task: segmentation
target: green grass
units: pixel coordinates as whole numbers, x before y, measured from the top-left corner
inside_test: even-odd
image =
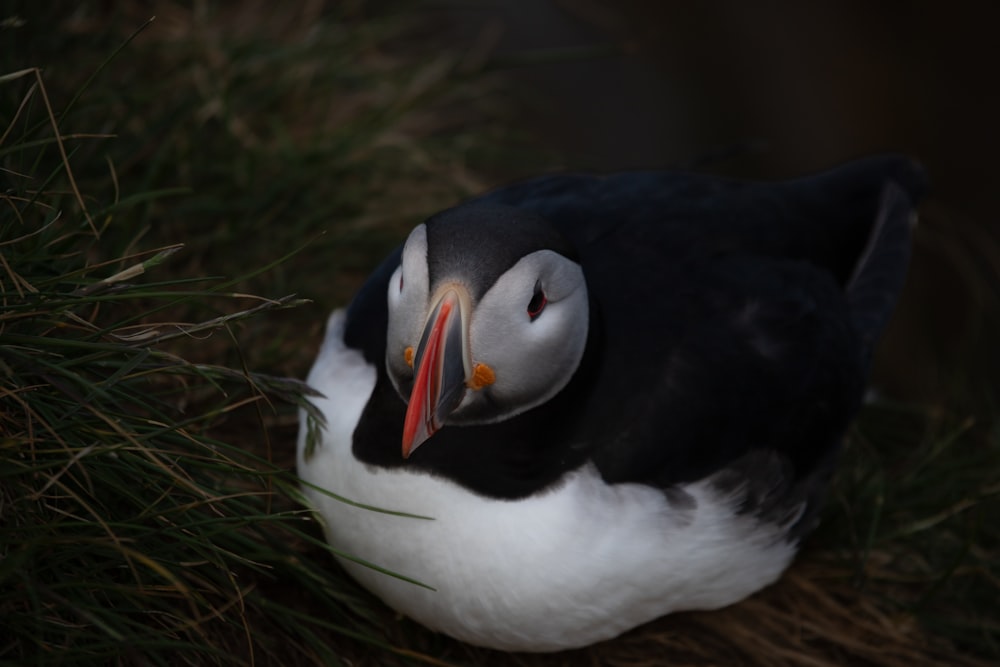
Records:
[[[336,664],[345,652],[332,637],[349,637],[362,654],[387,645],[375,630],[371,600],[339,575],[314,523],[299,504],[289,440],[306,387],[284,376],[302,376],[309,355],[296,338],[306,321],[316,335],[323,313],[289,292],[313,274],[313,296],[340,301],[396,237],[384,227],[396,198],[416,217],[463,193],[462,175],[441,179],[436,153],[460,162],[464,135],[420,143],[420,135],[436,131],[420,115],[433,104],[458,103],[443,81],[454,64],[444,55],[413,67],[381,49],[387,41],[404,37],[408,25],[396,19],[370,23],[326,9],[312,16],[260,7],[250,20],[207,4],[194,11],[172,6],[150,23],[139,7],[123,5],[111,11],[28,7],[3,29],[6,71],[0,80],[0,173],[5,185],[1,203],[0,330],[2,493],[0,500],[0,610],[5,624],[0,660],[8,664]]]
[[[340,573],[314,521],[302,510],[292,469],[301,383],[317,347],[327,310],[346,301],[377,262],[423,216],[481,188],[481,170],[510,157],[500,146],[513,133],[495,122],[505,96],[458,55],[427,47],[418,14],[366,14],[350,3],[289,8],[270,3],[163,5],[152,23],[140,2],[77,8],[25,5],[0,30],[0,404],[0,648],[0,664],[526,664],[659,665],[667,655],[680,664],[971,664],[1000,660],[1000,428],[995,416],[962,401],[937,409],[881,403],[868,407],[853,430],[822,526],[787,577],[757,597],[718,613],[674,615],[592,649],[551,656],[511,656],[466,647],[395,616]]]
[[[854,565],[853,581],[863,590],[881,598],[887,607],[917,618],[932,635],[950,638],[960,646],[993,659],[1000,657],[1000,535],[995,518],[1000,510],[1000,477],[996,475],[1000,453],[1000,439],[995,422],[981,423],[968,414],[947,413],[891,404],[877,404],[864,410],[844,461],[835,490],[833,507],[821,537],[831,551]]]
[[[259,585],[271,579],[297,580],[308,587],[325,580],[325,564],[298,562],[285,546],[315,541],[303,512],[284,500],[295,496],[295,479],[264,450],[266,428],[260,424],[260,442],[248,447],[210,435],[235,410],[251,406],[261,420],[277,400],[299,405],[306,388],[296,381],[182,358],[167,345],[181,338],[227,338],[246,319],[300,304],[295,298],[258,299],[232,293],[231,280],[151,277],[169,265],[179,247],[107,254],[118,245],[133,246],[130,236],[116,236],[115,219],[130,220],[131,205],[78,197],[67,151],[57,150],[56,116],[32,101],[45,94],[45,82],[31,70],[22,115],[6,119],[12,141],[4,167],[7,184],[0,220],[3,248],[0,362],[4,411],[0,425],[2,496],[0,599],[5,627],[0,658],[11,664],[192,663],[248,664],[256,660],[279,662],[282,653],[327,653],[325,642],[297,649],[318,627],[356,633],[359,621],[337,617],[285,628],[286,634],[256,639],[250,624],[289,624],[279,603],[257,604]],[[164,315],[192,311],[197,302],[227,302],[227,314],[204,321],[181,321]]]

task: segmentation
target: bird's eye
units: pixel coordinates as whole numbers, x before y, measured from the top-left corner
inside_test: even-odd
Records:
[[[401,271],[400,275],[398,288],[400,292],[402,292],[404,283],[403,275]]]
[[[536,281],[533,295],[527,307],[527,313],[531,321],[534,321],[543,311],[547,303],[547,299],[541,287],[540,283]]]

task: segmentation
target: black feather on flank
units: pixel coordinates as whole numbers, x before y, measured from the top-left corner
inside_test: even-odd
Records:
[[[828,450],[830,455],[818,462],[808,474],[802,475],[797,473],[794,467],[786,458],[772,450],[754,449],[734,461],[726,468],[710,477],[711,484],[720,494],[730,497],[737,505],[737,512],[751,515],[759,520],[786,528],[788,539],[797,540],[809,533],[814,526],[835,464],[835,450]]]

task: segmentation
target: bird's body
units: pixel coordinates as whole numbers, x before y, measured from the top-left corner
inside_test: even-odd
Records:
[[[603,640],[672,610],[721,608],[774,581],[791,561],[803,534],[811,528],[842,437],[861,402],[874,345],[905,278],[912,210],[923,181],[919,169],[901,157],[864,160],[808,179],[780,184],[742,183],[678,172],[548,176],[506,188],[433,217],[374,273],[347,310],[334,312],[309,383],[325,395],[313,400],[327,420],[315,443],[301,429],[298,470],[304,481],[365,505],[426,517],[397,516],[351,505],[307,488],[335,549],[417,581],[428,589],[344,559],[350,573],[394,608],[434,629],[476,644],[511,650],[558,650]]]

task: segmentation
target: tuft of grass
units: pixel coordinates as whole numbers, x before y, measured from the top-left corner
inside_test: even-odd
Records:
[[[994,519],[1000,511],[1000,479],[996,476],[1000,459],[1000,432],[995,421],[952,410],[919,408],[882,401],[863,410],[834,488],[832,506],[821,534],[829,555],[853,564],[852,583],[892,612],[914,620],[929,635],[948,639],[963,651],[993,659],[1000,659],[1000,527]]]
[[[231,282],[198,278],[152,278],[182,249],[178,246],[114,253],[116,219],[128,220],[139,197],[130,204],[89,199],[77,185],[66,148],[74,139],[62,133],[38,70],[24,70],[0,83],[28,80],[27,92],[3,133],[5,193],[0,198],[0,300],[0,398],[0,609],[5,627],[0,658],[13,664],[249,664],[281,661],[300,652],[334,663],[327,644],[310,637],[319,630],[361,635],[358,621],[339,614],[343,593],[319,595],[333,611],[325,619],[291,624],[284,607],[272,601],[260,603],[259,588],[267,581],[285,579],[326,590],[325,564],[299,561],[287,548],[288,543],[317,543],[304,512],[279,498],[295,498],[295,480],[288,470],[238,442],[213,437],[210,432],[232,412],[253,405],[261,416],[273,399],[300,406],[309,391],[301,382],[183,358],[165,345],[179,338],[222,337],[245,320],[304,303],[291,296],[269,299],[231,293]],[[201,300],[223,300],[231,304],[226,315],[194,322],[157,317]],[[252,628],[264,622],[282,628],[285,633],[259,637]]]
[[[405,199],[416,215],[465,190],[459,133],[446,148],[417,140],[449,117],[422,114],[430,102],[457,102],[444,82],[455,63],[446,55],[410,67],[380,46],[407,33],[400,19],[370,23],[320,3],[303,12],[259,6],[167,6],[152,22],[137,2],[103,8],[34,6],[3,24],[5,61],[17,64],[0,76],[0,360],[0,610],[4,622],[0,662],[12,664],[341,664],[347,644],[356,653],[413,653],[391,647],[377,629],[385,617],[334,565],[331,552],[302,504],[291,462],[290,432],[310,390],[296,379],[308,361],[295,337],[306,320],[316,335],[322,315],[296,315],[309,301],[284,292],[304,272],[355,277],[312,285],[322,298],[335,300],[394,239],[369,229]],[[441,178],[436,152],[450,154],[455,178]]]

